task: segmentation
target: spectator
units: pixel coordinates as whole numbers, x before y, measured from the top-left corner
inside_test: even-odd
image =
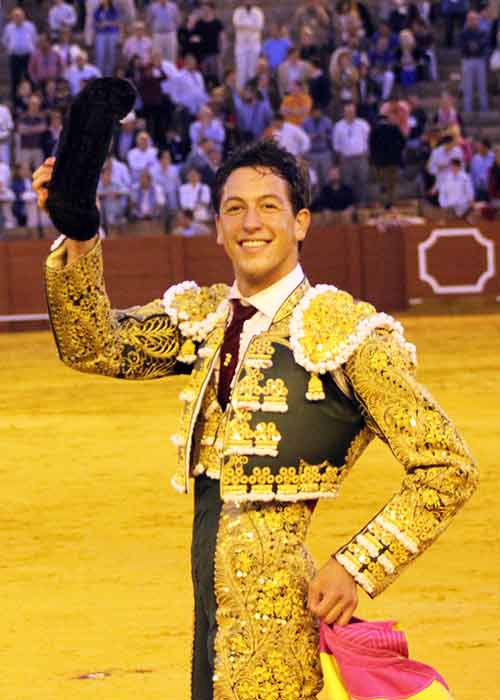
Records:
[[[470,169],[471,178],[474,189],[475,201],[488,201],[489,178],[489,174],[492,166],[495,161],[495,155],[491,147],[491,142],[487,139],[483,139],[475,143],[475,153],[472,158]]]
[[[330,104],[332,96],[331,91],[330,81],[320,61],[313,60],[310,66],[308,83],[309,87],[309,91],[313,104],[320,106],[323,111],[327,110]]]
[[[343,213],[348,217],[352,216],[353,207],[355,202],[352,188],[341,182],[340,171],[338,167],[333,167],[329,169],[327,182],[321,189],[319,196],[312,202],[311,209],[314,212],[321,212],[326,211]]]
[[[405,138],[410,134],[410,126],[409,122],[410,118],[410,104],[404,99],[399,99],[395,96],[394,98],[385,102],[380,109],[388,118],[390,122],[397,125]]]
[[[416,43],[415,38],[410,30],[404,30],[400,32],[400,47],[396,50],[395,57],[394,73],[397,81],[405,88],[412,87],[415,83],[428,79],[429,73],[428,65],[429,60],[424,51]]]
[[[41,111],[41,101],[38,96],[32,95],[29,100],[27,112],[20,117],[18,123],[17,130],[20,135],[20,149],[19,158],[20,162],[28,164],[33,171],[40,166],[44,159],[43,148],[43,136],[47,127],[45,117]]]
[[[22,80],[19,84],[16,92],[16,96],[14,102],[14,115],[15,121],[23,114],[27,111],[28,107],[29,101],[33,93],[31,84],[29,80]]]
[[[291,83],[289,94],[285,95],[282,101],[280,110],[286,120],[300,127],[310,114],[312,106],[312,99],[304,87],[304,84],[299,81],[295,81]]]
[[[359,95],[359,74],[352,62],[351,51],[347,48],[340,48],[333,53],[330,63],[330,75],[336,95],[341,102],[357,102]]]
[[[149,170],[144,170],[139,177],[139,181],[132,190],[132,196],[131,201],[133,218],[137,220],[151,220],[160,218],[163,213],[165,202],[165,198],[161,187],[155,183]]]
[[[412,23],[411,30],[414,36],[417,45],[423,52],[423,54],[427,61],[427,74],[424,79],[429,79],[434,81],[438,80],[438,70],[436,54],[434,47],[434,37],[429,25],[419,17],[416,17]]]
[[[286,60],[278,67],[278,85],[281,98],[291,91],[292,82],[302,82],[307,80],[310,70],[310,65],[300,59],[299,49],[292,47],[289,50]]]
[[[54,41],[58,40],[62,31],[66,29],[72,30],[75,26],[77,22],[77,15],[73,6],[63,0],[53,0],[53,4],[48,14],[48,24],[49,26],[51,39]]]
[[[198,221],[194,220],[193,213],[191,210],[185,209],[187,210],[180,210],[177,215],[172,233],[172,235],[186,237],[191,237],[201,235],[207,235],[211,233],[210,229],[204,224]]]
[[[238,133],[240,139],[245,142],[260,138],[271,122],[273,112],[267,96],[263,96],[255,86],[249,83],[240,94],[235,90],[233,95],[235,112],[236,126]]]
[[[137,87],[142,103],[141,115],[146,119],[147,129],[151,135],[155,143],[160,147],[164,147],[165,133],[169,125],[173,110],[173,105],[169,97],[164,95],[162,88],[162,83],[167,77],[162,68],[162,62],[160,54],[153,54],[153,62],[146,65],[141,68],[139,81],[138,80]]]
[[[147,170],[152,172],[157,166],[158,162],[157,156],[158,150],[151,143],[150,135],[145,131],[140,131],[137,136],[137,146],[129,151],[127,158],[133,184],[139,181],[141,173]]]
[[[47,158],[55,154],[56,149],[62,129],[63,123],[61,111],[55,110],[49,113],[49,123],[47,128],[43,135],[42,141],[41,142],[44,158]]]
[[[32,228],[36,228],[39,224],[39,214],[37,204],[37,198],[32,186],[31,170],[26,163],[15,164],[11,185],[11,189],[14,196],[12,207],[12,212],[16,220],[18,226]]]
[[[135,145],[139,131],[137,125],[137,120],[135,112],[131,111],[125,118],[121,120],[120,124],[114,135],[113,142],[114,154],[119,160],[123,162],[127,161],[127,157],[129,152]]]
[[[437,194],[440,183],[444,176],[449,170],[452,159],[462,159],[462,151],[456,140],[450,136],[446,136],[432,151],[427,165],[427,172],[430,178],[427,178],[427,185],[431,188],[431,194]]]
[[[171,80],[171,84],[169,88],[169,95],[174,102],[185,107],[189,112],[193,116],[197,115],[201,107],[207,103],[208,98],[203,77],[198,68],[195,57],[191,54],[187,54],[184,59],[184,66],[178,73],[177,77]]]
[[[279,91],[277,75],[272,73],[267,59],[263,56],[258,59],[257,66],[257,71],[254,81],[259,91],[263,96],[268,98],[272,108],[277,111],[281,102],[281,96]]]
[[[95,51],[96,64],[98,68],[103,76],[112,76],[114,72],[116,63],[117,55],[118,43],[120,35],[120,12],[112,0],[101,0],[94,13]]]
[[[134,30],[132,35],[128,37],[124,43],[122,49],[122,53],[125,59],[129,62],[133,56],[139,57],[141,64],[144,65],[150,63],[152,58],[152,39],[146,34],[144,22],[138,22],[140,21],[134,23]]]
[[[469,0],[441,0],[441,12],[444,17],[446,29],[445,32],[445,43],[448,48],[452,48],[454,44],[454,35],[455,25],[458,25],[460,32],[462,31],[469,6]]]
[[[321,0],[305,0],[305,2],[301,3],[295,12],[293,20],[293,27],[297,33],[301,33],[302,29],[308,29],[314,38],[319,49],[329,49],[333,43],[333,20],[327,4]]]
[[[462,57],[462,86],[464,105],[464,111],[468,113],[472,111],[474,91],[477,87],[479,97],[480,111],[488,111],[487,76],[486,58],[489,45],[489,38],[487,33],[479,27],[480,17],[477,12],[468,12],[466,24],[461,36],[460,42]]]
[[[365,32],[362,18],[359,9],[359,4],[354,0],[338,0],[336,7],[336,13],[334,13],[334,22],[336,42],[338,46],[342,46],[348,42],[349,36],[354,34],[364,38]]]
[[[0,104],[0,162],[10,164],[11,140],[11,135],[14,129],[14,124],[11,112],[9,108],[6,104]]]
[[[102,75],[100,70],[94,65],[88,62],[88,53],[82,50],[77,54],[75,64],[66,69],[64,76],[68,82],[71,94],[73,97],[77,95],[83,87],[86,82],[94,78],[101,77]]]
[[[270,25],[270,36],[264,41],[262,51],[263,55],[267,58],[271,70],[276,71],[283,62],[287,58],[288,52],[292,45],[290,38],[288,36],[286,27],[282,26],[275,22]]]
[[[40,34],[37,45],[31,56],[28,69],[29,75],[34,85],[43,89],[47,80],[57,80],[61,78],[63,74],[63,65],[59,53],[53,49],[46,34]]]
[[[183,139],[179,132],[174,129],[168,129],[166,135],[166,150],[168,150],[171,156],[173,163],[177,165],[182,163],[188,155],[189,149],[189,144],[187,143],[187,139]]]
[[[202,139],[199,145],[192,148],[181,168],[181,177],[185,180],[190,170],[195,169],[201,173],[209,166],[210,156],[209,154],[214,147],[214,143],[208,139]]]
[[[370,68],[367,64],[362,63],[359,68],[359,75],[358,90],[359,94],[358,113],[359,117],[366,120],[370,125],[374,122],[378,112],[379,103],[382,97],[382,90],[379,83],[373,77],[371,73]]]
[[[333,123],[329,117],[323,114],[321,109],[317,104],[312,107],[311,115],[303,122],[302,127],[310,139],[310,148],[306,156],[309,163],[317,174],[319,187],[322,188],[327,184],[328,175],[331,169],[332,163],[332,152],[331,148],[332,140]]]
[[[77,44],[73,42],[71,29],[63,29],[60,33],[58,42],[54,44],[52,48],[59,54],[64,70],[75,64],[77,55],[81,50]]]
[[[325,50],[322,49],[312,29],[308,26],[304,26],[300,32],[299,47],[298,45],[300,59],[305,61],[308,63],[312,63],[312,61],[318,61],[321,63],[325,57]]]
[[[493,209],[492,214],[496,213],[500,208],[500,148],[498,145],[494,150],[494,161],[490,169],[488,181],[488,190],[490,207]]]
[[[181,184],[179,172],[179,167],[173,164],[169,150],[166,150],[161,153],[158,163],[153,168],[151,172],[155,183],[160,186],[164,195],[166,207],[168,211],[176,211],[179,207],[179,191]]]
[[[405,0],[393,0],[393,8],[388,18],[388,22],[392,32],[397,35],[400,35],[401,31],[409,28],[416,15],[416,11],[413,5],[411,5]]]
[[[16,227],[16,220],[13,213],[13,204],[15,200],[15,196],[10,185],[10,177],[8,182],[3,177],[0,181],[0,235],[2,232],[2,227],[8,230]]]
[[[161,54],[163,58],[175,64],[177,60],[178,46],[177,33],[181,23],[181,18],[179,10],[176,3],[170,0],[155,0],[147,7],[147,21],[152,34],[153,52],[157,52]]]
[[[200,11],[201,13],[193,28],[193,35],[199,39],[198,46],[198,53],[201,70],[205,76],[212,76],[219,82],[221,75],[220,57],[225,45],[224,25],[216,14],[214,3],[206,1],[202,3]]]
[[[356,116],[356,105],[352,102],[348,102],[344,107],[344,117],[335,124],[333,134],[333,150],[339,157],[342,181],[353,189],[357,203],[363,202],[366,197],[369,175],[369,145],[370,125],[364,120]]]
[[[296,157],[304,157],[309,152],[311,144],[309,137],[305,131],[300,127],[284,120],[284,116],[279,113],[274,116],[270,129],[272,137],[276,140],[276,142],[291,153]]]
[[[425,109],[421,106],[421,102],[418,95],[414,94],[408,97],[408,103],[410,110],[408,125],[409,129],[406,147],[406,157],[413,157],[416,161],[420,161],[428,155],[428,148],[424,142],[424,135],[426,131],[427,119],[427,114]]]
[[[203,106],[198,113],[198,119],[191,124],[189,130],[189,134],[192,145],[198,145],[202,139],[208,139],[215,143],[221,150],[225,140],[225,130],[221,121],[213,115],[211,108],[207,106]]]
[[[202,183],[200,173],[197,169],[191,168],[187,174],[187,182],[179,187],[179,200],[181,209],[193,211],[194,220],[204,223],[210,220],[210,192],[209,188],[206,184]]]
[[[3,32],[2,40],[8,54],[9,59],[10,81],[12,99],[15,99],[17,88],[22,79],[26,78],[28,74],[28,67],[31,55],[35,49],[37,37],[37,32],[33,23],[27,20],[23,9],[19,7],[15,7],[11,13],[11,19],[6,25]]]
[[[258,5],[250,2],[245,5],[241,5],[236,8],[233,14],[233,24],[235,35],[235,43],[234,48],[235,54],[236,74],[237,88],[242,89],[248,81],[255,77],[256,72],[257,62],[262,46],[262,32],[264,25],[264,14]]]
[[[105,229],[111,226],[119,225],[125,223],[129,197],[131,192],[130,180],[127,182],[120,178],[116,171],[114,172],[112,161],[109,158],[102,171],[98,186],[97,192],[103,224]]]
[[[375,168],[378,182],[380,189],[381,200],[387,210],[391,208],[394,202],[398,172],[403,163],[403,153],[405,146],[405,139],[398,125],[391,122],[385,114],[381,112],[371,132],[369,141],[371,161]]]
[[[459,158],[451,158],[450,167],[446,173],[440,180],[438,187],[438,198],[440,207],[448,212],[461,218],[465,218],[472,208],[474,201],[474,190],[470,176],[465,171],[462,166],[462,160]]]

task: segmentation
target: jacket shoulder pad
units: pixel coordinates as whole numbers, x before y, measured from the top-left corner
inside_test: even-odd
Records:
[[[163,297],[163,306],[165,311],[178,327],[183,336],[197,342],[204,340],[217,324],[226,317],[229,309],[229,287],[224,284],[217,284],[206,287],[199,287],[194,281],[186,281],[168,288]]]

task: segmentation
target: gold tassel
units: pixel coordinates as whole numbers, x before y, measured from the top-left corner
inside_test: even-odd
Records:
[[[312,373],[309,381],[307,391],[305,397],[310,401],[318,401],[322,400],[326,398],[324,391],[323,384],[321,379],[318,374]]]
[[[188,338],[183,343],[181,347],[180,352],[178,357],[179,361],[190,364],[196,360],[196,347],[193,341]]]

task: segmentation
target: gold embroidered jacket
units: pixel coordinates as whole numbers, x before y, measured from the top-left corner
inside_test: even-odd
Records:
[[[63,266],[64,248],[58,248],[47,258],[46,289],[53,330],[61,360],[77,370],[122,378],[149,379],[190,369],[189,383],[181,395],[184,405],[179,433],[173,438],[178,450],[179,467],[172,483],[181,491],[187,491],[189,476],[204,471],[221,480],[221,497],[227,501],[280,499],[284,501],[334,497],[353,463],[376,434],[386,442],[407,471],[400,490],[363,530],[336,553],[337,559],[372,597],[379,593],[417,556],[435,540],[475,489],[478,474],[471,456],[451,422],[428,393],[416,382],[414,348],[404,340],[401,325],[367,303],[355,303],[350,295],[325,284],[311,288],[305,280],[282,305],[268,331],[253,338],[238,371],[226,413],[217,404],[213,373],[229,312],[228,289],[224,284],[202,289],[189,282],[168,289],[163,299],[122,312],[111,310],[104,285],[100,244],[71,266]]]

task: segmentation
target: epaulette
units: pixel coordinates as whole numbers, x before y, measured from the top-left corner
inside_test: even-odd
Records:
[[[322,384],[319,375],[338,370],[344,365],[351,355],[372,333],[375,329],[382,328],[392,331],[396,338],[409,349],[414,359],[414,347],[405,341],[402,325],[392,317],[384,313],[377,313],[376,308],[366,302],[358,302],[348,293],[330,285],[318,285],[312,287],[303,297],[293,312],[290,325],[291,343],[295,360],[311,374],[311,378],[306,396],[310,400],[321,400],[324,396]]]
[[[182,335],[186,340],[181,349],[181,354],[178,359],[187,363],[193,363],[196,358],[194,343],[203,341],[219,322],[225,319],[229,311],[229,287],[224,284],[217,284],[206,287],[200,287],[193,281],[186,281],[168,288],[163,297],[163,306],[165,311],[178,327]]]

